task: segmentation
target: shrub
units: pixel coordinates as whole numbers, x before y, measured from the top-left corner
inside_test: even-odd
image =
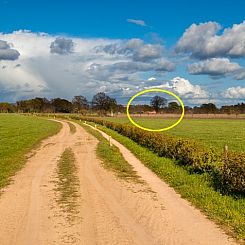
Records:
[[[193,140],[189,139],[181,139],[177,137],[157,133],[153,132],[148,132],[138,128],[131,126],[119,123],[115,123],[96,118],[86,118],[86,120],[92,122],[100,124],[109,128],[131,139],[136,142],[140,145],[145,147],[151,150],[161,156],[167,157],[178,160],[182,164],[191,166],[194,171],[204,172],[205,171],[211,171],[217,161],[219,161],[219,155],[215,153],[212,148],[208,149],[205,148],[197,142]]]
[[[220,168],[220,175],[222,186],[228,190],[228,191],[235,192],[245,193],[245,154],[244,152],[240,153],[234,152],[228,152],[227,157],[224,157],[222,166]]]
[[[185,139],[158,133],[145,131],[136,127],[123,124],[106,121],[99,118],[90,117],[82,119],[105,126],[131,139],[140,145],[149,149],[160,156],[166,157],[178,160],[180,164],[188,166],[194,171],[201,173],[202,172],[219,173],[220,179],[218,182],[218,186],[229,191],[234,192],[245,193],[245,153],[229,152],[226,157],[222,157],[220,153],[211,148],[204,147],[197,141],[189,139]],[[80,117],[74,116],[73,119],[80,119]]]

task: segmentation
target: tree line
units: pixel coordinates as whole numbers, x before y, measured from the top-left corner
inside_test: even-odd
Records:
[[[10,103],[4,102],[0,103],[0,112],[38,113],[70,113],[91,114],[95,113],[100,115],[104,115],[118,113],[125,113],[126,108],[123,104],[118,104],[115,98],[112,98],[104,93],[100,92],[93,96],[92,101],[88,101],[86,97],[81,95],[74,97],[71,101],[61,98],[56,98],[49,100],[45,98],[41,98],[37,97],[33,99],[24,100],[20,100],[15,103]],[[144,113],[177,113],[181,112],[181,108],[178,103],[174,102],[169,102],[164,98],[160,96],[156,96],[151,99],[150,104],[130,105],[130,112],[139,114]],[[207,103],[200,106],[191,107],[187,106],[185,108],[186,113],[199,114],[245,114],[245,103],[239,103],[235,105],[226,105],[219,108],[213,103]]]

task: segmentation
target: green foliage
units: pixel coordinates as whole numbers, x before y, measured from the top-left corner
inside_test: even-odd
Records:
[[[91,121],[95,123],[100,124],[117,132],[122,135],[131,139],[140,145],[147,148],[160,156],[178,160],[178,163],[182,165],[188,166],[191,171],[201,173],[208,172],[212,174],[217,173],[221,176],[218,182],[218,188],[227,190],[229,191],[245,193],[244,184],[245,177],[244,164],[244,153],[235,153],[235,152],[228,154],[227,158],[224,160],[222,153],[210,147],[205,147],[197,141],[190,139],[185,139],[173,136],[161,134],[158,133],[145,131],[135,127],[124,124],[116,123],[103,120],[99,118],[94,118],[86,118],[87,121]]]
[[[182,122],[176,127],[172,129],[162,133],[162,134],[175,136],[183,138],[192,139],[198,141],[202,144],[207,147],[212,147],[219,151],[223,150],[224,145],[229,145],[229,150],[240,151],[245,151],[245,120],[229,119],[192,119],[184,118]],[[149,128],[153,129],[157,129],[170,126],[178,120],[178,119],[164,118],[164,116],[159,117],[153,116],[142,117],[138,116],[132,118],[140,125]],[[119,123],[125,124],[132,125],[127,117],[107,117],[103,120]]]
[[[222,194],[214,188],[212,176],[208,173],[196,174],[191,173],[187,167],[179,166],[177,162],[168,158],[158,156],[147,148],[141,146],[132,140],[112,130],[105,127],[100,127],[102,130],[127,147],[137,158],[157,175],[171,186],[184,198],[190,201],[195,206],[199,208],[210,218],[214,220],[219,224],[227,231],[239,239],[240,239],[241,243],[245,241],[245,224],[244,220],[245,214],[245,199],[241,197],[237,198],[232,195],[226,195]]]
[[[128,181],[133,181],[138,183],[142,182],[142,181],[133,168],[124,158],[119,150],[116,146],[110,146],[108,140],[105,139],[99,132],[92,129],[88,126],[81,124],[81,126],[85,128],[85,130],[94,136],[99,140],[99,143],[97,147],[96,152],[98,156],[102,161],[104,167],[113,171],[117,174],[118,177]]]
[[[224,157],[223,164],[220,169],[220,174],[222,185],[230,191],[234,192],[245,193],[245,153],[242,153],[228,152],[227,157]]]
[[[58,178],[57,178],[55,190],[59,193],[56,200],[59,205],[63,211],[64,214],[67,220],[70,222],[74,221],[78,212],[78,199],[80,196],[79,188],[79,184],[78,169],[76,165],[76,161],[74,153],[71,148],[66,148],[58,162],[57,167],[57,172]]]

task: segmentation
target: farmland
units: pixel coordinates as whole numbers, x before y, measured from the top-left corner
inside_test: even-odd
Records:
[[[184,119],[179,125],[172,129],[162,133],[181,137],[194,139],[200,141],[206,146],[211,146],[216,148],[220,150],[227,144],[230,150],[241,151],[245,151],[245,120],[235,119]],[[168,119],[139,117],[134,120],[139,124],[139,125],[153,129],[156,129],[165,127],[176,121],[176,119]],[[108,117],[104,119],[106,120],[120,123],[131,124],[127,117],[119,118],[114,118]]]
[[[0,188],[9,183],[9,177],[15,174],[23,165],[26,159],[25,154],[39,142],[44,138],[53,134],[59,131],[60,125],[56,123],[42,119],[39,119],[35,117],[28,117],[17,115],[4,114],[0,114]]]
[[[244,221],[245,209],[245,199],[242,197],[237,197],[230,195],[223,194],[215,189],[212,180],[208,174],[194,174],[189,172],[187,168],[183,168],[173,160],[165,157],[160,157],[145,147],[143,147],[136,143],[132,140],[106,127],[100,126],[99,128],[111,136],[132,151],[135,156],[139,159],[150,169],[164,181],[165,181],[177,191],[182,197],[187,199],[195,206],[201,210],[210,218],[214,220],[223,227],[229,233],[238,238],[244,239],[245,235],[245,225]]]
[[[30,213],[31,225],[36,222],[37,214],[36,210],[40,210],[40,205],[45,207],[41,216],[45,218],[48,211],[53,218],[54,212],[47,204],[54,201],[57,193],[53,193],[57,188],[60,192],[56,203],[57,213],[64,212],[63,208],[60,204],[64,199],[58,199],[75,190],[82,197],[83,201],[78,198],[69,207],[70,201],[65,199],[65,203],[68,209],[73,212],[73,208],[80,204],[85,209],[85,213],[76,213],[77,217],[83,217],[84,223],[74,222],[70,228],[71,234],[82,225],[86,225],[91,222],[99,229],[104,229],[104,220],[102,226],[98,225],[97,219],[86,215],[90,213],[102,214],[107,220],[111,218],[101,203],[111,203],[111,191],[115,192],[117,197],[119,190],[123,190],[123,200],[130,200],[126,204],[121,199],[116,201],[116,205],[108,208],[115,209],[120,208],[124,219],[124,211],[131,205],[141,200],[142,205],[136,207],[134,213],[145,213],[145,208],[153,208],[155,214],[147,215],[146,225],[150,235],[152,228],[147,220],[151,218],[160,228],[155,236],[166,241],[164,230],[166,226],[161,217],[166,213],[178,217],[175,222],[170,228],[169,232],[177,228],[183,230],[178,239],[186,239],[186,244],[189,244],[189,236],[193,237],[193,227],[185,224],[183,228],[179,220],[179,211],[172,207],[178,206],[183,208],[182,200],[179,196],[173,200],[166,197],[170,191],[175,196],[173,190],[165,189],[165,184],[161,180],[165,181],[171,186],[183,197],[190,201],[194,206],[199,208],[209,217],[222,226],[227,233],[239,239],[244,239],[244,198],[240,195],[228,195],[215,189],[210,175],[206,173],[201,174],[189,172],[190,168],[181,166],[181,160],[183,150],[198,152],[198,156],[205,154],[199,146],[193,150],[191,145],[186,148],[180,146],[176,156],[180,161],[176,161],[154,153],[142,144],[141,138],[149,142],[155,139],[142,131],[136,139],[137,131],[132,127],[125,127],[133,130],[125,129],[126,137],[108,128],[98,125],[99,128],[111,135],[114,141],[122,142],[121,146],[116,145],[112,146],[97,132],[90,128],[85,126],[89,133],[95,136],[97,140],[87,133],[77,123],[84,126],[80,116],[69,115],[68,118],[74,121],[62,121],[62,128],[58,134],[48,139],[28,161],[28,163],[21,173],[19,180],[10,185],[10,190],[2,195],[0,201],[0,213],[9,224],[13,223],[8,214],[18,212],[14,205],[9,207],[10,200],[15,199],[17,205],[21,206],[22,213]],[[1,115],[1,174],[1,185],[8,183],[9,177],[15,173],[25,162],[25,153],[43,138],[58,131],[60,127],[58,124],[34,116],[6,115]],[[199,227],[203,233],[203,239],[207,239],[210,235],[204,235],[212,230],[217,234],[213,239],[219,239],[221,232],[214,227],[210,229],[205,225]],[[195,215],[188,207],[188,212],[183,211],[183,214],[190,213],[182,222],[187,223],[194,218],[194,224],[204,218]],[[166,205],[163,210],[161,201],[153,199],[153,193],[158,193],[163,198]],[[75,183],[66,173],[71,170],[80,179]],[[61,178],[58,186],[55,186],[54,175],[57,171]],[[195,153],[187,156],[191,163],[204,158],[195,158]],[[95,206],[89,203],[90,198],[100,198]],[[166,147],[169,142],[174,146],[175,140],[171,141],[164,136]],[[21,201],[24,195],[24,200],[28,200],[31,192],[31,205]],[[36,240],[35,236],[29,237],[28,227],[26,240]],[[134,226],[128,221],[125,225],[131,231]],[[164,141],[158,137],[163,133],[157,134],[155,143]],[[6,232],[5,240],[9,238],[8,228],[1,232]],[[133,234],[133,239],[140,239],[141,235]],[[66,115],[56,115],[57,119],[67,117]],[[154,187],[155,180],[160,184],[159,188]],[[138,163],[141,171],[134,172]],[[148,169],[149,176],[143,168],[143,163]],[[156,173],[152,179],[150,170]],[[58,230],[62,233],[63,226],[59,226]],[[84,233],[80,232],[78,236],[84,237]],[[58,218],[54,223],[61,223]],[[41,230],[38,226],[32,229]],[[98,118],[94,118],[93,126]],[[67,222],[62,220],[66,228]],[[46,226],[51,227],[48,220]],[[110,230],[105,232],[110,236]],[[132,216],[133,221],[138,217]],[[200,240],[199,233],[196,241]],[[41,233],[45,238],[47,234]],[[133,154],[128,153],[128,148]],[[156,209],[156,204],[161,206]],[[223,242],[227,239],[224,235]],[[38,200],[44,200],[41,204]],[[152,240],[147,244],[153,244]],[[141,145],[136,143],[141,141]],[[18,196],[20,190],[22,194]],[[205,219],[207,223],[212,224]],[[4,212],[5,208],[8,212]]]
[[[223,172],[219,165],[215,163],[215,158],[211,159],[213,154],[209,155],[208,151],[204,153],[205,158],[202,158],[203,152],[203,148],[194,148],[195,146],[184,148],[183,159],[181,154],[182,144],[184,145],[187,141],[177,141],[175,145],[171,138],[161,135],[157,136],[154,132],[149,134],[139,130],[136,130],[132,127],[123,126],[117,123],[110,123],[97,119],[90,119],[94,122],[105,126],[97,126],[103,131],[110,135],[129,149],[140,160],[157,175],[176,189],[182,196],[186,198],[210,217],[228,229],[232,233],[239,238],[244,238],[244,196],[226,192],[229,187],[225,184],[234,180],[242,185],[244,173],[242,163],[243,155],[238,153],[235,158],[228,156],[227,160],[224,164],[228,172]],[[205,169],[205,165],[196,159],[201,159],[205,160],[210,155],[210,163],[208,172],[194,172],[192,171],[196,166],[198,170]],[[197,162],[191,167],[185,167],[183,163],[189,156],[189,161]],[[178,150],[176,155],[170,153],[176,146]],[[168,159],[173,157],[179,161]],[[218,172],[220,179],[215,177]],[[192,152],[193,154],[185,154],[185,152]],[[224,176],[225,182],[220,181]],[[123,121],[113,119],[115,121]],[[242,132],[241,128],[238,129]]]

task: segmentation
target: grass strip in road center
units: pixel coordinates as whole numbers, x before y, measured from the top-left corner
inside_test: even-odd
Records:
[[[69,122],[68,121],[68,126],[69,124],[71,134],[77,133],[76,132],[76,128],[73,123]]]
[[[81,124],[86,131],[91,134],[99,140],[98,146],[97,147],[96,152],[98,156],[102,161],[104,167],[111,170],[115,172],[118,177],[122,179],[127,180],[133,181],[139,183],[143,183],[143,182],[137,174],[133,169],[133,168],[124,158],[117,147],[115,146],[110,146],[107,140],[97,131],[96,131],[88,126]]]
[[[58,180],[54,182],[56,183],[56,187],[55,189],[58,193],[56,200],[62,210],[65,214],[68,221],[71,222],[75,219],[78,213],[78,208],[79,202],[78,204],[78,199],[80,196],[79,185],[80,187],[79,178],[77,174],[78,170],[76,164],[75,156],[71,148],[67,148],[63,153],[61,156],[60,160],[58,161],[57,170]]]
[[[159,176],[163,180],[167,182],[171,186],[184,198],[190,201],[195,206],[205,213],[207,216],[216,222],[226,230],[228,234],[229,234],[243,242],[245,241],[245,198],[237,198],[227,195],[222,195],[220,192],[216,191],[208,174],[201,174],[191,173],[183,166],[178,165],[176,161],[164,157],[160,157],[146,148],[139,145],[132,140],[126,137],[121,135],[114,131],[103,126],[96,126],[129,149],[141,162]]]

